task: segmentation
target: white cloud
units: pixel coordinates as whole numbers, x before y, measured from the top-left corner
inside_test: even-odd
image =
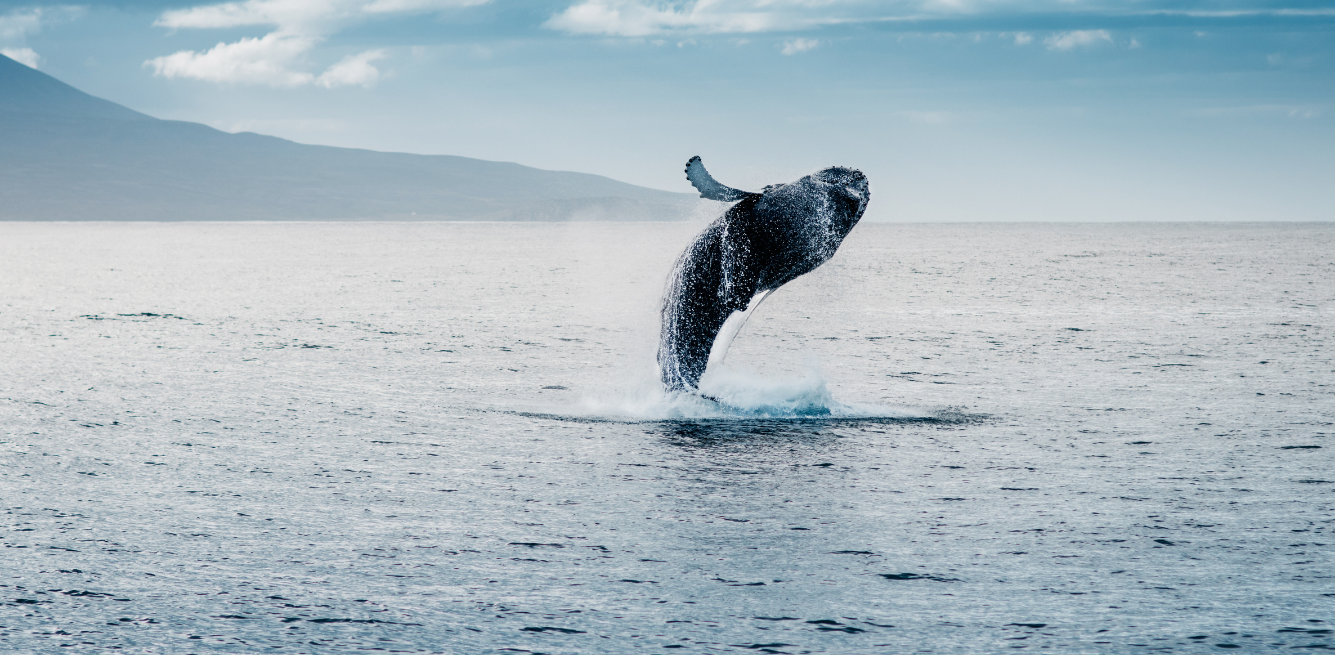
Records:
[[[243,26],[270,25],[291,31],[314,32],[333,31],[344,25],[357,22],[378,14],[411,13],[425,13],[447,9],[484,4],[490,0],[247,0],[165,11],[155,22],[156,26],[172,28],[226,28]]]
[[[24,47],[26,48],[0,48],[0,54],[34,69],[38,68],[41,58],[33,49]]]
[[[1071,50],[1077,47],[1085,47],[1105,43],[1112,43],[1111,34],[1106,30],[1076,30],[1067,32],[1055,33],[1043,41],[1051,50]]]
[[[313,74],[293,70],[293,65],[316,44],[313,38],[274,32],[259,38],[244,38],[234,43],[220,43],[206,52],[182,51],[145,62],[155,68],[155,74],[170,79],[181,77],[215,82],[254,83],[282,87],[300,86],[315,81]]]
[[[454,8],[474,6],[485,4],[490,0],[375,0],[362,6],[361,12],[369,14],[410,13],[424,13]]]
[[[764,2],[746,3],[734,10],[724,9],[720,0],[701,0],[676,4],[647,4],[639,0],[585,0],[569,7],[546,22],[545,27],[575,34],[594,34],[637,37],[677,32],[720,33],[740,33],[768,31],[797,26],[782,18],[778,13],[762,7],[784,4],[780,2]]]
[[[338,63],[332,66],[316,79],[315,83],[326,88],[333,88],[338,86],[357,85],[368,87],[372,86],[378,81],[380,72],[369,62],[385,58],[385,50],[373,50],[346,57]]]
[[[165,11],[153,25],[173,29],[209,29],[266,26],[276,28],[262,37],[247,37],[233,43],[219,43],[208,51],[182,51],[148,60],[145,65],[154,67],[155,74],[168,78],[187,78],[218,82],[262,84],[278,87],[291,87],[314,84],[328,88],[351,85],[372,86],[380,78],[380,71],[370,62],[387,57],[384,50],[372,50],[346,57],[317,76],[309,68],[312,51],[330,36],[352,25],[386,15],[423,13],[484,4],[490,0],[246,0]]]
[[[39,31],[41,22],[42,9],[29,9],[27,10],[15,11],[0,17],[0,39],[7,41],[20,40],[29,33],[35,33]]]
[[[41,57],[32,48],[26,47],[25,40],[28,35],[39,33],[43,24],[61,20],[72,20],[82,14],[82,9],[77,7],[53,6],[49,7],[16,10],[4,15],[0,15],[0,54],[35,69],[40,65]]]
[[[303,2],[290,0],[250,0],[240,3],[235,2],[165,11],[153,25],[172,29],[185,28],[224,28],[237,26],[299,24],[324,13],[318,3]]]
[[[544,23],[544,27],[572,34],[637,37],[689,34],[747,33],[802,30],[841,24],[866,23],[898,24],[911,27],[923,19],[943,19],[992,16],[1032,12],[1037,10],[1085,14],[1098,9],[1085,7],[1076,0],[890,0],[566,0],[569,4]],[[1069,41],[1107,34],[1106,30],[1083,30],[1058,34],[1053,38],[1062,43],[1056,49],[1068,49],[1080,44],[1063,45]],[[1034,37],[1027,32],[1006,32],[1019,46],[1032,42]],[[1126,10],[1118,9],[1108,13],[1126,16]],[[982,39],[982,34],[974,34],[974,39]]]
[[[816,48],[820,42],[817,40],[799,38],[787,41],[783,45],[781,53],[785,55],[791,55],[812,50]]]

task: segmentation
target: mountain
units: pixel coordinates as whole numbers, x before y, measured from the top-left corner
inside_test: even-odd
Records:
[[[0,55],[0,220],[542,220],[667,220],[685,218],[694,196],[639,187],[592,174],[540,170],[516,164],[440,155],[419,155],[308,145],[251,133],[230,134],[196,123],[160,120],[82,92],[47,75]]]

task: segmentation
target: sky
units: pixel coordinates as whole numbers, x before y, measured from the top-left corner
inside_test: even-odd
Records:
[[[195,121],[228,131],[253,131],[307,143],[510,161],[546,169],[588,172],[659,189],[691,191],[681,172],[688,157],[698,154],[720,182],[752,191],[835,164],[863,169],[873,185],[869,220],[953,221],[1335,220],[1335,0],[1324,1],[840,0],[244,0],[224,3],[127,0],[70,4],[0,1],[0,51],[92,94],[160,118]]]

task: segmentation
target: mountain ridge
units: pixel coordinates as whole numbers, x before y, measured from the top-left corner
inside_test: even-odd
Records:
[[[226,133],[202,124],[158,119],[86,93],[0,54],[0,220],[538,220],[672,220],[685,218],[695,199],[690,195],[639,187],[594,174],[536,169],[519,164],[445,155],[422,155],[303,144],[257,133]]]

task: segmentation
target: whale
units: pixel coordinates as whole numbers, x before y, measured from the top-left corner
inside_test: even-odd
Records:
[[[662,385],[669,392],[696,392],[709,363],[720,361],[732,337],[750,313],[774,290],[828,261],[862,216],[870,199],[869,179],[859,170],[843,167],[826,168],[789,183],[768,185],[759,193],[740,190],[719,183],[707,172],[700,157],[692,157],[686,165],[685,175],[702,198],[734,204],[693,239],[676,260],[666,286],[660,311],[661,325],[657,359]]]

